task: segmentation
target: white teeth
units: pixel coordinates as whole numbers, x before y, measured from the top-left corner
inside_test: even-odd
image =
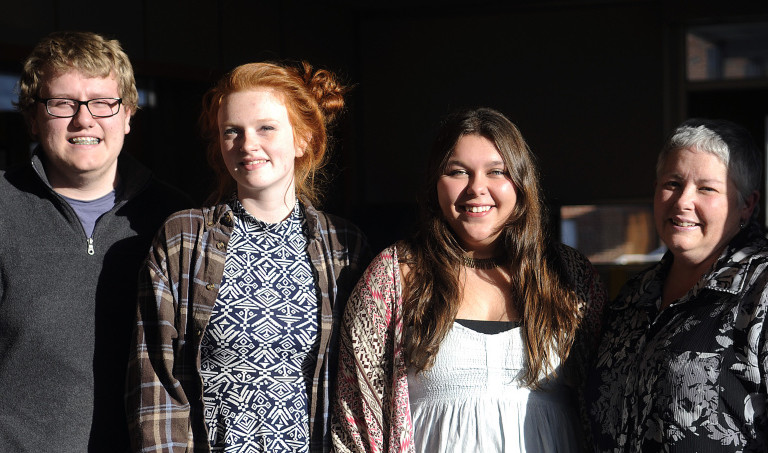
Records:
[[[488,211],[492,208],[489,206],[469,206],[465,207],[466,211],[475,213],[479,213]]]
[[[244,160],[244,165],[251,165],[263,163],[265,163],[268,161],[265,159],[261,159],[263,160],[245,161]]]
[[[681,222],[673,221],[674,224],[678,226],[685,227],[689,227],[696,226],[696,223],[686,222]]]
[[[91,137],[74,137],[69,140],[69,142],[73,144],[84,145],[94,145],[99,144],[100,140],[99,138]]]

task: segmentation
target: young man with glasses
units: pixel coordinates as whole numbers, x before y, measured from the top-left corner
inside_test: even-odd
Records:
[[[92,33],[56,32],[40,41],[26,60],[19,86],[18,106],[38,144],[27,165],[0,174],[0,450],[40,452],[124,452],[128,446],[123,400],[130,328],[136,311],[136,275],[157,229],[168,215],[190,205],[187,197],[154,179],[149,171],[120,150],[139,102],[131,65],[119,43]]]

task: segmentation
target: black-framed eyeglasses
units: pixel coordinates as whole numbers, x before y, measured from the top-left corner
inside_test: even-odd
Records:
[[[52,116],[59,118],[67,118],[74,117],[77,113],[82,105],[85,105],[91,115],[95,118],[104,118],[114,116],[119,112],[122,98],[98,98],[82,101],[74,99],[62,98],[38,98],[37,101],[45,105],[47,113]]]

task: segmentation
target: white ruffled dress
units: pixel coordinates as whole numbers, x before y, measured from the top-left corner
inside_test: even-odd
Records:
[[[547,452],[574,453],[579,451],[579,421],[571,389],[563,384],[561,378],[550,380],[538,391],[532,391],[519,385],[517,378],[524,366],[524,346],[520,326],[495,334],[480,333],[456,322],[441,344],[433,369],[415,375],[411,369],[408,376],[410,407],[413,421],[415,452],[529,452],[536,453]]]

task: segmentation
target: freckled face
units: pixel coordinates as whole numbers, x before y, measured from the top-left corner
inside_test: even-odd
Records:
[[[712,262],[718,257],[727,243],[739,232],[739,223],[750,218],[752,208],[741,201],[735,184],[728,176],[726,166],[714,155],[694,149],[681,149],[671,153],[664,164],[656,184],[654,202],[654,214],[657,231],[676,259],[681,259],[691,264],[697,265]]]
[[[76,115],[70,118],[57,118],[48,114],[43,103],[37,103],[35,113],[31,121],[31,130],[39,141],[47,159],[46,171],[52,184],[56,186],[58,181],[69,181],[75,178],[87,178],[91,180],[114,180],[117,169],[117,158],[123,146],[125,136],[130,130],[130,109],[121,104],[118,114],[105,118],[94,118],[83,104]],[[66,98],[84,101],[97,98],[120,98],[117,79],[113,76],[103,78],[86,76],[75,70],[61,74],[57,74],[43,81],[40,92],[40,98]]]
[[[228,170],[237,183],[239,196],[280,200],[295,198],[294,171],[295,159],[302,156],[304,152],[294,141],[294,130],[289,120],[287,110],[283,102],[271,89],[258,89],[233,93],[223,98],[218,115],[221,153]]]
[[[486,138],[478,135],[465,135],[459,139],[453,152],[443,175],[438,179],[437,188],[438,199],[443,215],[465,250],[473,252],[478,256],[493,256],[503,227],[513,211],[517,200],[516,190],[509,176],[501,156],[492,142]]]

